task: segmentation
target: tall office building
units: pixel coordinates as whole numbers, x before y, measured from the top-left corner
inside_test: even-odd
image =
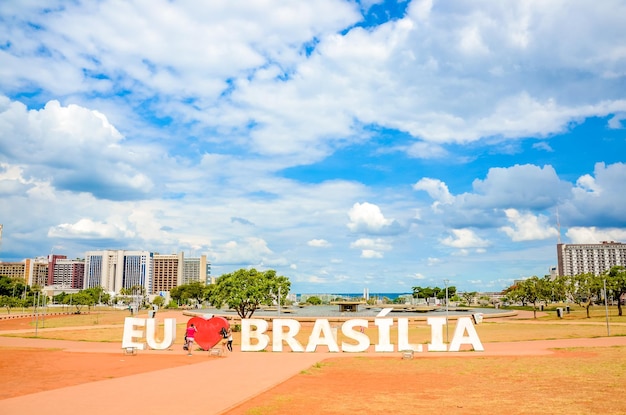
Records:
[[[159,294],[170,291],[173,288],[181,285],[183,270],[184,255],[182,252],[178,254],[154,254],[154,265],[152,291],[148,294]]]
[[[61,288],[82,289],[84,282],[85,261],[76,259],[69,259],[64,258],[60,259],[56,259],[52,272],[51,286]]]
[[[182,252],[179,253],[166,255],[162,254],[154,254],[154,261],[153,288],[151,294],[160,294],[163,292],[168,292],[175,287],[195,282],[200,282],[204,284],[210,283],[210,264],[207,260],[205,255],[201,255],[200,257],[186,258]]]
[[[599,244],[557,244],[558,276],[573,276],[585,273],[590,273],[598,275],[615,266],[626,266],[626,244],[612,241],[604,241]]]
[[[23,280],[24,284],[28,284],[28,280],[26,278],[26,266],[25,262],[0,262],[0,276],[6,276],[12,278],[19,278]]]
[[[99,286],[103,287],[109,293],[117,294],[123,289],[130,289],[136,287],[143,287],[146,293],[152,293],[152,281],[154,261],[153,253],[145,251],[106,250],[108,251],[90,251],[85,253],[85,272],[83,288],[91,288]]]
[[[63,259],[67,259],[67,256],[63,255],[52,255],[52,254],[48,256],[48,278],[46,284],[47,285],[49,286],[54,285],[54,269],[57,261]]]
[[[29,259],[31,258],[25,260],[25,275],[26,281],[29,286],[37,285],[44,288],[48,283],[48,257],[37,257],[34,259]]]
[[[200,282],[204,284],[211,284],[212,282],[210,278],[210,262],[207,261],[206,255],[201,255],[200,257],[194,258],[184,258],[183,268],[182,285],[194,282]]]

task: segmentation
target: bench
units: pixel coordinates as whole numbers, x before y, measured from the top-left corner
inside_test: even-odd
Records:
[[[223,352],[221,348],[211,348],[209,352],[210,356],[222,356],[223,354]]]
[[[137,353],[137,349],[134,347],[126,347],[124,348],[123,349],[124,355],[136,355]]]

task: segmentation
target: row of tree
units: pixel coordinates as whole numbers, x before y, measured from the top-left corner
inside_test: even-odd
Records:
[[[261,272],[254,269],[241,269],[232,273],[225,274],[217,278],[216,284],[208,285],[198,282],[182,285],[174,288],[169,292],[174,304],[184,304],[193,303],[197,304],[208,303],[219,308],[227,307],[236,310],[239,316],[243,318],[249,318],[262,305],[284,304],[290,289],[291,284],[288,278],[283,276],[278,276],[274,270]],[[94,287],[70,294],[63,292],[53,297],[52,302],[56,304],[65,304],[75,307],[79,314],[84,306],[90,307],[96,304],[110,304],[111,302],[129,304],[145,305],[145,290],[141,287],[134,287],[122,289],[117,297],[113,298],[100,287]],[[25,285],[22,279],[0,276],[0,306],[8,308],[8,312],[13,308],[37,305],[39,300],[40,287],[30,287]],[[163,301],[162,297],[156,297],[152,304],[162,305]],[[42,296],[43,301],[42,305],[46,304],[48,300],[46,296]]]
[[[427,287],[416,286],[412,288],[414,298],[422,298],[427,300],[433,298],[437,299],[442,300],[446,298],[446,288],[434,287],[435,288]],[[457,290],[455,286],[448,286],[447,289],[447,298],[450,299],[456,296]]]
[[[574,276],[562,276],[552,279],[548,276],[541,278],[534,276],[516,283],[505,290],[503,294],[509,299],[524,304],[532,304],[535,317],[538,303],[570,302],[578,304],[586,308],[587,317],[590,318],[590,306],[605,299],[617,302],[619,317],[623,314],[621,299],[626,293],[626,271],[624,267],[617,266],[599,275],[588,273],[581,274]]]
[[[227,307],[236,311],[241,318],[250,318],[260,306],[265,305],[284,304],[290,289],[291,283],[287,277],[277,275],[275,270],[269,270],[262,272],[255,269],[241,269],[231,273],[224,274],[216,279],[216,284],[206,285],[199,283],[193,283],[179,286],[172,289],[169,294],[173,300],[183,302],[191,300],[197,303],[206,302],[217,308]]]

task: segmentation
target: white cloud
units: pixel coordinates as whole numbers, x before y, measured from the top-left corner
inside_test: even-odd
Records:
[[[27,111],[24,105],[18,102],[11,102],[0,95],[0,123],[4,126],[0,131],[0,142],[11,142],[16,135],[20,137],[19,144],[6,147],[6,154],[13,163],[24,165],[24,172],[40,179],[51,178],[51,184],[61,190],[85,191],[109,199],[127,198],[134,199],[143,197],[154,188],[152,180],[136,166],[147,161],[152,156],[149,152],[139,150],[135,154],[133,147],[123,145],[123,137],[102,113],[75,105],[61,106],[58,101],[49,101],[43,109]]]
[[[252,266],[260,266],[273,252],[269,248],[266,241],[260,238],[254,237],[249,237],[239,241],[230,241],[218,247],[213,251],[214,261],[223,264],[248,264]]]
[[[451,231],[453,234],[453,236],[449,236],[441,240],[442,244],[450,247],[462,249],[469,248],[475,248],[486,247],[491,244],[487,241],[482,239],[475,234],[475,232],[469,229],[454,229]]]
[[[361,257],[366,258],[383,258],[383,251],[388,251],[392,249],[392,247],[389,243],[384,240],[379,238],[375,239],[367,238],[362,238],[350,244],[350,248],[361,249]]]
[[[505,214],[509,222],[513,224],[513,227],[509,226],[502,227],[499,229],[516,242],[535,240],[542,240],[558,236],[558,232],[556,228],[548,225],[549,218],[543,215],[534,215],[528,212],[521,213],[515,209],[505,209]]]
[[[348,213],[350,221],[347,225],[350,230],[355,233],[362,233],[383,234],[391,232],[397,232],[399,225],[395,220],[385,218],[378,206],[370,203],[365,202],[363,203],[355,203]]]
[[[66,223],[58,225],[49,229],[48,236],[53,238],[99,239],[116,239],[134,236],[132,232],[117,224],[97,222],[95,222],[90,219],[84,218],[73,224]]]
[[[593,244],[600,243],[603,241],[609,241],[626,242],[626,229],[614,228],[598,229],[595,227],[572,227],[567,230],[566,235],[571,241],[571,243],[578,244]]]
[[[442,262],[443,261],[439,258],[437,258],[429,257],[428,259],[427,257],[427,262],[428,266],[434,266]]]
[[[361,256],[363,258],[377,258],[375,259],[383,258],[384,254],[378,251],[368,249],[364,249],[363,251],[362,249]]]
[[[327,240],[321,239],[315,239],[308,241],[306,244],[312,247],[320,247],[324,248],[326,247],[330,247],[331,245]]]
[[[616,224],[626,224],[626,212],[622,207],[626,205],[626,192],[621,191],[624,187],[624,177],[626,177],[626,163],[616,163],[608,165],[602,162],[595,164],[593,175],[586,174],[579,177],[569,196],[559,207],[562,224],[570,227],[581,226],[585,227],[596,226],[601,228],[614,226]]]
[[[623,129],[624,127],[624,120],[626,120],[626,113],[621,113],[613,116],[609,119],[608,123],[608,127],[611,129]]]
[[[503,208],[515,207],[519,208],[524,207],[530,209],[544,209],[553,205],[571,187],[566,183],[562,182],[552,166],[538,166],[527,164],[525,165],[516,165],[509,168],[494,167],[489,169],[487,176],[484,180],[475,179],[473,183],[475,194],[466,194],[463,198],[466,206],[486,208],[490,207]]]
[[[438,179],[428,178],[422,178],[417,182],[413,185],[413,189],[417,191],[422,190],[427,192],[431,198],[440,203],[445,204],[451,204],[454,200],[454,196],[450,193],[448,188],[446,184]]]

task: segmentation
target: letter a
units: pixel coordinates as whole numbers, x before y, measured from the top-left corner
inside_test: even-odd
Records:
[[[474,351],[485,351],[473,324],[469,317],[462,317],[457,320],[457,323],[452,341],[450,345],[449,351],[458,352],[460,349],[461,344],[468,344],[472,345]],[[467,330],[468,336],[464,336],[465,331]]]

